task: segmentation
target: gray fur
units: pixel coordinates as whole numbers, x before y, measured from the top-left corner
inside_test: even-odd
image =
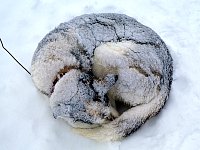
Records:
[[[160,37],[151,29],[145,26],[128,16],[121,14],[115,14],[110,13],[106,14],[88,14],[77,17],[68,22],[62,23],[56,28],[44,37],[37,47],[32,60],[32,77],[36,87],[42,92],[46,94],[50,97],[51,106],[55,117],[61,117],[74,127],[81,128],[97,128],[91,129],[80,129],[79,132],[91,138],[98,139],[102,139],[106,135],[108,140],[117,140],[130,134],[138,128],[149,118],[158,113],[163,106],[168,97],[171,86],[173,69],[171,56],[167,47]],[[132,46],[136,45],[137,50],[130,48],[127,55],[123,54],[127,61],[130,65],[128,69],[134,69],[134,75],[130,81],[136,86],[143,80],[147,83],[146,87],[141,84],[141,89],[140,91],[130,85],[129,89],[125,89],[129,86],[122,83],[128,84],[128,81],[123,81],[123,77],[126,73],[123,67],[118,66],[118,71],[113,71],[111,67],[107,74],[101,76],[93,67],[96,60],[94,56],[95,50],[103,44],[110,43],[122,43],[128,41],[132,42]],[[156,85],[157,97],[148,98],[151,100],[135,100],[125,99],[120,95],[120,91],[128,91],[132,90],[132,94],[136,93],[137,96],[145,99]],[[111,101],[120,100],[134,107],[119,116],[111,106]],[[59,71],[66,66],[73,66],[63,73],[61,78],[54,84],[55,79]],[[51,44],[57,53],[53,57],[52,61],[49,62],[49,53],[51,53]],[[63,60],[63,57],[73,59],[72,63]],[[61,44],[63,40],[65,45],[57,48],[57,42]],[[137,93],[142,91],[146,92],[143,96]],[[37,70],[38,66],[48,66],[48,68],[42,67]],[[141,114],[137,113],[141,110],[145,110]],[[70,95],[65,95],[65,93],[73,93]],[[66,83],[74,86],[69,87]],[[54,61],[58,64],[54,66]],[[63,56],[61,52],[65,52]],[[73,74],[71,78],[69,74]],[[76,70],[79,72],[72,72]]]

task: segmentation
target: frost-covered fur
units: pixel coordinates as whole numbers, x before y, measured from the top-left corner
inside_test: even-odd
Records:
[[[134,19],[125,15],[119,14],[90,14],[77,17],[68,22],[60,24],[57,28],[50,32],[39,44],[33,56],[31,73],[33,81],[38,89],[50,97],[50,104],[55,118],[61,118],[68,122],[71,126],[75,127],[77,132],[90,138],[100,140],[118,140],[128,135],[137,129],[149,118],[157,114],[163,106],[169,94],[172,80],[172,59],[165,44],[157,34],[149,28],[141,24]],[[129,109],[120,112],[118,107],[115,103],[117,100],[130,106]]]

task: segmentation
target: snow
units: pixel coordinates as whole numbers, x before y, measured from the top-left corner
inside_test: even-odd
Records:
[[[169,47],[174,61],[174,79],[169,100],[166,104],[161,113],[147,122],[143,127],[123,141],[106,143],[99,143],[85,138],[73,132],[71,128],[62,121],[54,119],[51,112],[48,98],[37,91],[33,84],[29,75],[23,70],[1,48],[0,53],[0,66],[1,70],[0,77],[0,117],[1,121],[0,126],[0,150],[21,150],[25,149],[32,150],[48,150],[79,149],[88,150],[92,149],[117,150],[130,150],[134,149],[143,150],[149,149],[154,150],[186,150],[190,149],[195,150],[199,150],[200,128],[200,71],[199,67],[200,61],[200,52],[199,48],[200,32],[200,1],[194,0],[181,0],[177,1],[171,0],[162,0],[158,1],[154,0],[127,0],[126,2],[121,0],[109,0],[95,1],[87,0],[83,1],[73,0],[60,0],[59,2],[55,0],[32,0],[26,1],[20,0],[16,1],[8,0],[5,1],[1,0],[0,11],[0,16],[1,20],[0,27],[0,37],[3,39],[5,47],[11,51],[13,55],[17,57],[30,71],[31,60],[38,43],[49,31],[53,29],[62,22],[67,21],[78,15],[86,13],[111,12],[123,13],[135,18],[140,22],[150,27],[159,34]]]

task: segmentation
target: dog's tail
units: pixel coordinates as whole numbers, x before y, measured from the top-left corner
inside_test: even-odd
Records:
[[[142,104],[134,107],[124,112],[121,116],[109,123],[101,126],[101,127],[89,129],[75,129],[75,131],[89,138],[94,139],[100,141],[113,141],[122,139],[122,138],[127,136],[138,129],[146,120],[156,115],[164,105],[166,100],[167,99],[169,94],[169,90],[165,87],[163,87],[157,96],[150,102],[146,104]]]

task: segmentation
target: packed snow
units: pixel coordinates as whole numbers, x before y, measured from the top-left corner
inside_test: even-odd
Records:
[[[5,47],[10,50],[15,57],[30,71],[32,56],[36,48],[38,43],[46,34],[57,26],[62,22],[68,21],[74,17],[80,15],[87,13],[101,13],[106,12],[119,13],[123,13],[136,19],[143,24],[148,26],[158,33],[168,46],[174,60],[174,71],[172,89],[168,100],[165,106],[159,114],[145,123],[145,125],[132,135],[122,141],[102,143],[87,139],[77,134],[63,121],[54,119],[51,112],[48,98],[40,93],[34,86],[30,76],[0,47],[0,103],[0,150],[65,150],[63,149],[72,150],[80,149],[87,150],[94,149],[98,150],[102,149],[107,150],[144,150],[148,149],[155,150],[196,150],[200,149],[200,81],[200,66],[200,49],[199,45],[200,37],[200,1],[194,0],[181,0],[177,1],[171,0],[162,0],[158,1],[154,0],[129,0],[125,1],[121,0],[110,0],[94,1],[86,0],[82,1],[74,0],[60,0],[59,2],[55,0],[32,0],[26,1],[20,0],[16,1],[8,0],[4,1],[0,0],[0,16],[1,20],[0,27],[0,38],[2,38]]]

